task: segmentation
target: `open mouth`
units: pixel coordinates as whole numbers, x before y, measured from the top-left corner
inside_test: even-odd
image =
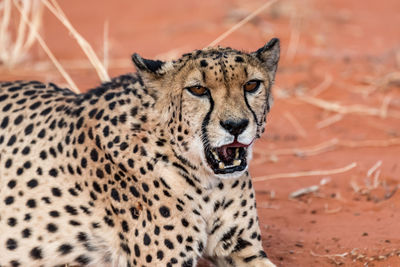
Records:
[[[209,165],[216,174],[223,174],[232,173],[238,171],[242,171],[246,168],[247,164],[246,157],[247,159],[247,153],[248,145],[241,144],[236,141],[235,140],[232,144],[226,145],[219,147],[207,149],[205,154],[207,161]]]

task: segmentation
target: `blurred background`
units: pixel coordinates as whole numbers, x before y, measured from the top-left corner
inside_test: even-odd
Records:
[[[258,211],[264,246],[269,257],[279,266],[400,266],[400,195],[398,191],[400,176],[400,0],[272,0],[268,1],[252,0],[195,1],[175,0],[168,1],[102,0],[69,1],[39,0],[0,0],[0,80],[34,79],[46,82],[52,82],[84,92],[111,77],[134,71],[130,58],[135,51],[145,58],[162,59],[173,59],[188,51],[214,45],[228,46],[245,51],[254,51],[274,37],[281,39],[281,59],[273,91],[275,103],[268,118],[266,133],[257,141],[251,169],[257,194]],[[209,265],[204,261],[201,266]]]

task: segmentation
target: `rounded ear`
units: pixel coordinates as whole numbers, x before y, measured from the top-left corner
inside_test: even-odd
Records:
[[[132,56],[132,60],[138,71],[142,71],[154,74],[161,75],[163,75],[161,71],[165,63],[165,62],[158,60],[151,60],[142,58],[141,56],[136,53],[135,52]]]
[[[280,55],[280,43],[279,39],[275,38],[273,38],[265,45],[256,51],[252,53],[251,54],[259,59],[267,69],[269,71],[275,73],[276,71]]]

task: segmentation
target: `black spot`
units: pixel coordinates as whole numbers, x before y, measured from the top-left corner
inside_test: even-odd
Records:
[[[8,184],[7,184],[10,189],[13,189],[16,185],[16,181],[14,180],[10,180]]]
[[[50,211],[49,214],[51,217],[59,217],[60,215],[58,211],[52,210],[54,211]]]
[[[41,259],[43,258],[42,251],[40,247],[37,247],[33,248],[30,252],[30,257],[35,260]]]
[[[13,217],[9,217],[11,218],[8,218],[7,223],[9,226],[13,227],[17,224],[17,220]]]
[[[207,67],[208,65],[207,61],[205,60],[201,60],[200,62],[200,66],[203,67]]]
[[[189,223],[189,222],[184,218],[181,219],[182,224],[184,227],[188,227]]]
[[[56,232],[58,228],[55,224],[51,223],[48,223],[46,229],[51,233],[52,233]]]
[[[130,187],[130,191],[132,194],[133,195],[138,198],[139,196],[140,198],[140,194],[136,188],[137,187],[131,186]]]
[[[88,237],[86,233],[82,232],[79,232],[77,236],[77,240],[80,242],[84,242],[88,241]]]
[[[186,261],[182,263],[182,267],[193,267],[193,259],[191,258]]]
[[[36,102],[29,107],[31,110],[35,110],[37,108],[41,105],[41,102]]]
[[[245,60],[240,56],[236,56],[235,59],[236,62],[242,62]]]
[[[36,201],[33,199],[29,199],[26,203],[26,205],[30,208],[35,208],[36,206]]]
[[[92,161],[97,162],[98,158],[98,154],[97,150],[93,149],[92,149],[90,153],[90,154]]]
[[[164,242],[165,246],[171,250],[174,249],[174,245],[173,244],[169,239],[165,239]]]
[[[121,226],[124,232],[129,232],[129,227],[127,221],[123,220],[121,223]]]
[[[38,185],[38,181],[35,179],[31,179],[31,180],[27,182],[27,186],[31,188],[33,188],[37,186]]]
[[[6,197],[4,201],[6,205],[11,205],[14,201],[14,197],[13,196],[10,196]]]
[[[256,255],[252,255],[254,256],[251,256],[244,258],[244,262],[248,263],[249,262],[250,262],[258,257]]]
[[[170,210],[169,208],[165,206],[161,206],[159,209],[160,214],[164,217],[166,218],[170,217]]]
[[[67,205],[64,207],[67,212],[72,215],[77,215],[78,213],[77,209],[75,207],[68,205]]]
[[[71,252],[73,248],[70,244],[66,243],[61,245],[60,245],[58,249],[58,252],[62,253],[61,254],[61,255],[65,255],[70,253]]]
[[[14,250],[16,249],[18,245],[17,246],[17,241],[15,239],[9,238],[6,242],[6,248],[9,250]]]
[[[120,202],[120,197],[118,192],[114,187],[111,192],[111,195],[113,199],[119,202]]]
[[[55,188],[55,187],[51,189],[52,194],[57,197],[61,197],[62,194],[59,188]]]
[[[79,256],[74,260],[83,265],[85,265],[89,264],[91,260],[88,256],[82,255]]]
[[[54,168],[50,169],[49,174],[49,175],[53,177],[57,177],[58,176],[58,172],[57,169]]]
[[[21,115],[17,116],[17,117],[14,121],[14,125],[19,125],[22,121],[24,117],[22,116],[24,115]]]
[[[29,228],[25,228],[21,233],[23,238],[27,238],[31,236],[31,230]]]
[[[151,240],[148,234],[146,233],[145,232],[143,239],[143,241],[144,245],[148,246],[151,242]]]
[[[138,245],[136,243],[134,246],[135,255],[136,257],[140,257],[140,250]]]
[[[164,258],[164,255],[163,251],[159,250],[157,252],[157,257],[160,261],[161,260]]]
[[[146,262],[149,263],[152,261],[152,256],[151,255],[147,255],[146,258]]]
[[[34,126],[32,123],[28,125],[24,130],[25,135],[28,135],[32,133]]]
[[[4,117],[1,124],[0,125],[1,128],[5,129],[8,125],[9,121],[9,117],[7,116],[5,117]]]

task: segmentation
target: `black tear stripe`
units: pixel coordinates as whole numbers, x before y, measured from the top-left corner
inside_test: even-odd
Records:
[[[214,108],[214,102],[212,98],[211,93],[208,91],[207,95],[209,99],[210,103],[210,108],[205,117],[202,123],[202,128],[201,126],[202,134],[202,139],[204,150],[209,149],[209,145],[205,143],[208,142],[208,138],[207,131],[206,127],[208,126],[210,120],[211,114]]]
[[[261,126],[261,122],[258,122],[258,121],[257,117],[255,113],[249,104],[246,96],[246,94],[244,91],[244,97],[246,105],[249,109],[253,115],[253,117],[256,123],[257,127],[260,127]]]

